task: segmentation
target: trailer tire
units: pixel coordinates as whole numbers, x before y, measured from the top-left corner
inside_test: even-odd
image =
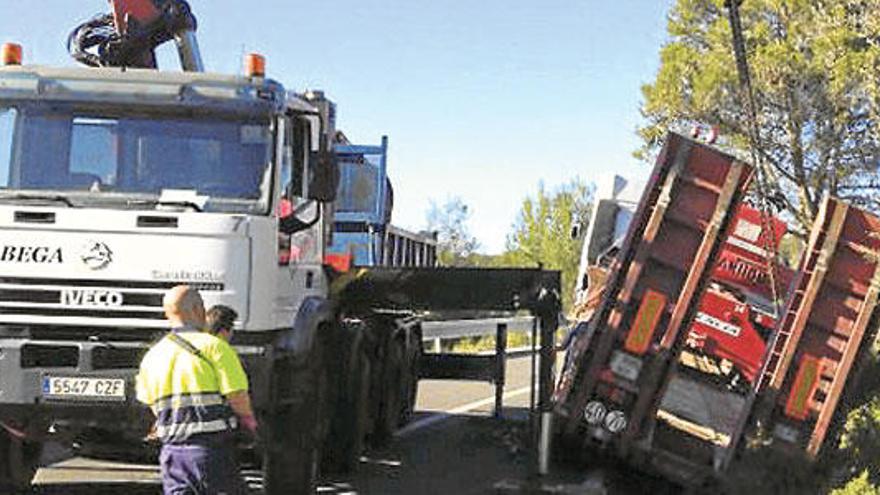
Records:
[[[23,493],[28,492],[39,465],[43,444],[39,442],[33,442],[14,438],[2,428],[0,428],[0,493]]]

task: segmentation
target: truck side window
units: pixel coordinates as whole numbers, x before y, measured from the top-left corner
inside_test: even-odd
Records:
[[[305,197],[304,177],[306,170],[306,159],[308,155],[310,146],[310,134],[308,131],[308,123],[299,118],[294,118],[292,129],[293,134],[292,149],[292,172],[291,191],[293,195],[300,197]]]
[[[9,187],[10,167],[12,160],[13,143],[15,124],[18,112],[13,108],[0,109],[0,187],[4,188]]]
[[[281,195],[283,200],[289,196],[288,188],[292,179],[292,164],[294,151],[291,121],[287,121],[285,126],[283,151],[279,175],[279,180]]]
[[[285,126],[284,137],[284,143],[281,164],[279,173],[280,195],[277,205],[276,213],[279,219],[292,214],[293,206],[291,198],[292,165],[294,153],[294,138],[292,121],[287,121]],[[278,234],[278,262],[279,266],[286,266],[290,264],[291,252],[291,236],[279,231]]]
[[[286,127],[284,152],[280,174],[281,193],[283,198],[296,202],[294,198],[305,198],[304,183],[305,160],[307,154],[308,140],[307,123],[293,116]]]
[[[278,204],[277,215],[282,218],[295,213],[297,218],[310,219],[320,214],[320,208],[315,201],[306,198],[307,194],[305,176],[308,172],[308,159],[310,152],[310,139],[309,124],[307,120],[294,117],[289,122],[285,136],[284,154],[279,178],[282,196]],[[320,263],[323,255],[321,244],[321,228],[310,228],[289,236],[279,232],[278,257],[279,265],[307,263]]]

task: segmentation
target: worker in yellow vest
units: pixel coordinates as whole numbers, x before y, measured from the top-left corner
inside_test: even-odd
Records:
[[[137,379],[137,399],[150,407],[156,417],[155,434],[162,443],[160,463],[164,493],[177,495],[237,495],[243,491],[234,454],[234,433],[241,427],[255,435],[258,427],[248,393],[248,380],[235,351],[224,339],[206,331],[204,304],[198,292],[189,286],[177,286],[166,292],[163,301],[163,307],[171,328],[169,333],[149,350],[142,361]]]

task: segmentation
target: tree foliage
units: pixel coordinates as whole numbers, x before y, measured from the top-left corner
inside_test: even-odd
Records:
[[[880,145],[880,0],[745,0],[740,9],[758,114],[761,156],[769,186],[784,199],[788,210],[806,227],[816,213],[823,194],[829,193],[875,209],[880,205],[878,167]],[[694,123],[718,126],[731,150],[748,157],[747,118],[737,76],[725,0],[678,0],[669,15],[667,30],[670,38],[660,51],[660,67],[655,80],[644,86],[642,112],[647,122],[638,130],[646,145],[636,154],[646,157],[660,145],[667,128],[688,128]]]
[[[592,187],[577,179],[553,191],[547,191],[541,183],[535,196],[524,198],[517,220],[507,241],[507,251],[502,257],[502,263],[511,266],[533,266],[540,265],[547,269],[562,271],[562,297],[564,306],[569,308],[573,295],[573,289],[580,257],[581,240],[571,238],[572,225],[577,224],[583,227],[588,224],[592,199]]]
[[[867,471],[863,471],[858,477],[855,477],[848,482],[843,487],[830,491],[831,495],[880,495],[880,488],[873,484],[871,482]]]
[[[841,437],[840,448],[843,452],[848,471],[857,473],[862,472],[871,480],[877,480],[880,475],[880,397],[875,397],[866,403],[853,410],[848,414],[844,431]]]
[[[438,233],[438,258],[441,265],[448,266],[462,266],[470,264],[468,260],[480,246],[477,239],[471,234],[467,224],[470,217],[469,208],[460,197],[448,198],[442,206],[432,199],[427,216],[428,229]]]

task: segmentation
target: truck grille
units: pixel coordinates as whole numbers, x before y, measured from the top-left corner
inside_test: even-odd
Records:
[[[163,320],[162,299],[165,291],[177,285],[187,284],[201,291],[224,291],[224,283],[195,283],[179,281],[138,281],[116,280],[25,278],[0,277],[0,315],[66,317]]]

